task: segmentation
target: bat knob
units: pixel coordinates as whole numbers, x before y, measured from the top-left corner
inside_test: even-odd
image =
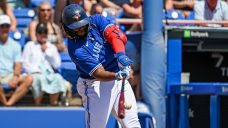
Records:
[[[124,114],[125,113],[120,113],[118,117],[121,119],[123,119],[125,117]]]

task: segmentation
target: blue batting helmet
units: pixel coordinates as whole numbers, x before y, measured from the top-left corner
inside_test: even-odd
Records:
[[[67,6],[63,8],[63,10],[61,19],[64,26],[67,27],[67,28],[73,30],[71,29],[76,29],[89,24],[89,20],[87,15],[85,11],[80,5],[75,4],[71,4]]]

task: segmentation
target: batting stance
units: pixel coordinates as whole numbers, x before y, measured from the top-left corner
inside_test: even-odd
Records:
[[[62,16],[62,25],[65,31],[69,37],[68,48],[69,54],[72,60],[76,65],[80,77],[78,80],[77,85],[78,93],[82,96],[83,104],[86,110],[86,124],[87,128],[105,128],[110,114],[111,112],[123,127],[130,128],[141,128],[140,124],[138,120],[136,102],[134,94],[128,81],[125,81],[124,92],[125,96],[125,101],[128,102],[125,106],[125,114],[123,119],[118,118],[118,105],[122,83],[122,78],[129,79],[131,73],[130,66],[132,62],[125,54],[125,50],[124,46],[127,41],[126,37],[112,21],[106,18],[101,15],[95,15],[88,17],[83,9],[79,5],[75,4],[70,4],[63,9]]]

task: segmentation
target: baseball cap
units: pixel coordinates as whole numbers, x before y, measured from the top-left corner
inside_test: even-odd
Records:
[[[11,24],[11,21],[9,16],[7,15],[0,15],[0,25],[5,24]]]
[[[46,24],[44,23],[38,23],[36,27],[36,33],[43,34],[43,33],[47,34],[48,33],[48,29]]]

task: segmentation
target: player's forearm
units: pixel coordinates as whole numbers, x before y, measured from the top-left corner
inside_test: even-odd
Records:
[[[115,77],[115,73],[113,72],[105,71],[104,67],[102,66],[100,67],[96,70],[94,72],[92,75],[94,77],[98,80],[102,81],[106,81],[115,80],[116,78]]]

